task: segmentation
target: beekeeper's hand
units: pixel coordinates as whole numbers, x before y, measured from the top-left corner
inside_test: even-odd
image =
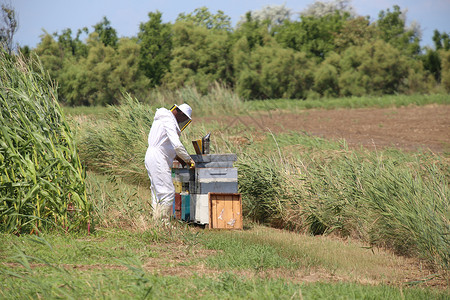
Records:
[[[190,159],[189,163],[189,167],[190,169],[194,169],[195,167],[195,163],[193,159]]]

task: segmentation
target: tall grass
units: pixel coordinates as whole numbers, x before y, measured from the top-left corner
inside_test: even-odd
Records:
[[[139,184],[149,181],[144,164],[144,160],[147,147],[147,139],[154,115],[154,111],[147,105],[145,105],[125,94],[122,106],[111,107],[108,114],[102,119],[92,122],[78,122],[77,127],[77,138],[80,144],[80,157],[89,169],[127,179],[127,181]]]
[[[280,147],[275,153],[266,148],[272,154],[264,155],[258,153],[239,157],[239,187],[244,196],[245,212],[254,219],[277,226],[318,234],[336,233],[361,239],[373,245],[389,247],[400,254],[421,257],[434,266],[446,270],[450,262],[450,238],[449,206],[450,193],[448,182],[448,164],[435,156],[424,154],[406,154],[399,151],[370,152],[365,150],[351,151],[336,143],[327,149],[322,149],[303,147],[295,155],[289,147],[287,153]],[[278,143],[271,148],[276,149]]]
[[[124,228],[142,232],[151,228],[153,224],[151,218],[152,213],[151,204],[151,198],[149,186],[149,182],[141,186],[128,184],[119,178],[110,175],[106,176],[100,175],[92,172],[88,172],[86,177],[88,198],[91,200],[93,207],[92,217],[95,225],[99,228]]]
[[[144,101],[154,107],[169,107],[174,104],[187,103],[193,107],[193,112],[194,116],[214,115],[215,116],[225,114],[234,114],[238,113],[244,109],[244,102],[238,95],[231,90],[217,83],[213,86],[212,86],[207,94],[202,94],[194,87],[188,86],[175,91],[158,89],[154,90],[150,93],[149,99]]]
[[[56,226],[68,229],[85,227],[88,222],[91,207],[86,197],[85,188],[85,175],[77,153],[77,149],[71,129],[66,121],[59,105],[56,90],[50,83],[50,79],[37,59],[26,60],[19,56],[8,56],[2,51],[0,57],[0,210],[0,231],[19,233]]]
[[[358,238],[373,245],[388,247],[401,254],[421,257],[437,268],[449,269],[449,190],[448,185],[449,171],[448,161],[438,156],[424,153],[409,154],[396,150],[371,151],[367,150],[350,150],[344,141],[334,142],[304,134],[295,133],[257,137],[247,127],[244,131],[235,127],[221,128],[216,124],[196,124],[195,120],[181,136],[189,151],[194,153],[189,141],[199,138],[209,131],[213,132],[211,141],[212,153],[238,153],[239,189],[243,196],[243,209],[248,218],[277,227],[315,234],[336,234]],[[150,107],[128,98],[121,107],[113,108],[114,112],[107,119],[94,124],[85,124],[85,129],[80,131],[83,158],[89,167],[123,178],[128,181],[143,186],[150,184],[143,164],[153,112]]]

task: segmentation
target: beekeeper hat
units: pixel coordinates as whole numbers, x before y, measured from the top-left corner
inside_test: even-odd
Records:
[[[190,119],[191,119],[192,111],[192,109],[188,104],[184,103],[177,107]]]

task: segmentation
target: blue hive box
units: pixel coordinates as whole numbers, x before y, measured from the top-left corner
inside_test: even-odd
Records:
[[[181,219],[188,222],[189,220],[190,222],[190,195],[188,194],[182,194],[181,197]]]

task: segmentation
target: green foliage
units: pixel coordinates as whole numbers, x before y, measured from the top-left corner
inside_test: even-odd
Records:
[[[346,13],[340,13],[338,10],[336,13],[327,15],[319,18],[311,16],[302,16],[301,21],[295,22],[287,22],[278,29],[278,33],[275,37],[282,46],[291,48],[297,51],[305,52],[307,55],[320,61],[324,59],[327,54],[335,49],[335,45],[334,41],[336,33],[340,31],[345,22],[350,16]]]
[[[89,50],[86,58],[82,57],[77,60],[75,57],[70,57],[64,60],[64,68],[57,74],[56,78],[61,81],[68,83],[61,86],[61,94],[62,102],[67,105],[100,105],[115,104],[119,103],[121,92],[124,89],[139,96],[145,90],[149,81],[139,69],[139,57],[140,49],[139,45],[129,39],[125,38],[120,39],[117,46],[117,50],[105,45],[97,39],[97,33],[92,33],[88,42],[88,46]]]
[[[35,50],[35,52],[39,57],[45,70],[49,73],[50,77],[54,79],[57,79],[59,75],[62,71],[64,63],[64,57],[65,53],[61,49],[58,44],[55,40],[50,34],[46,33],[42,37],[40,42]]]
[[[442,50],[440,49],[446,50],[450,50],[450,39],[449,34],[445,32],[441,33],[437,30],[434,30],[433,37],[434,38],[432,38],[435,45],[435,49],[438,50]]]
[[[246,15],[245,22],[239,24],[234,33],[232,38],[235,42],[232,44],[238,44],[240,41],[245,40],[249,51],[253,49],[258,46],[263,46],[271,42],[273,38],[271,36],[268,31],[267,24],[256,19],[253,19],[252,15],[249,11]]]
[[[223,11],[219,10],[218,9],[217,14],[211,14],[208,9],[208,8],[203,6],[199,8],[195,9],[193,13],[186,14],[182,13],[179,14],[175,22],[183,22],[192,23],[196,26],[204,27],[208,29],[219,30],[231,31],[231,19],[229,16],[225,15]]]
[[[366,43],[375,41],[378,35],[378,31],[376,27],[372,23],[371,25],[367,18],[360,17],[352,19],[349,19],[345,21],[342,27],[338,32],[335,38],[336,51],[340,52],[352,46],[361,46]]]
[[[102,21],[98,23],[93,26],[94,30],[98,35],[98,39],[106,46],[109,46],[113,48],[116,48],[118,40],[117,34],[115,29],[111,27],[110,22],[106,17],[103,17]]]
[[[378,40],[377,42],[366,44],[361,47],[354,46],[349,48],[343,53],[339,64],[341,68],[341,74],[339,78],[340,95],[347,96],[351,95],[360,96],[370,94],[380,95],[384,93],[388,94],[392,94],[398,91],[408,76],[408,71],[411,64],[405,57],[401,55],[400,51],[382,41]]]
[[[150,108],[140,103],[129,95],[125,95],[122,105],[118,107],[111,107],[105,120],[100,120],[93,127],[91,123],[78,138],[81,148],[80,153],[80,157],[85,164],[91,169],[119,177],[124,177],[128,182],[139,183],[148,182],[148,178],[144,163],[145,154],[147,147],[147,139],[154,114]]]
[[[75,39],[72,39],[72,32],[70,28],[63,30],[59,36],[56,32],[53,36],[58,38],[58,43],[61,50],[67,54],[64,55],[72,55],[79,58],[80,56],[87,57],[87,47],[80,39],[81,33],[88,33],[88,29],[86,27],[78,30],[77,34]]]
[[[173,43],[174,49],[172,53],[173,59],[170,65],[170,72],[164,78],[165,85],[171,89],[193,85],[197,87],[200,91],[205,92],[216,81],[228,83],[230,79],[230,75],[228,37],[228,33],[225,31],[209,30],[204,27],[197,26],[193,23],[177,22],[173,26]]]
[[[445,50],[447,51],[441,51],[440,53],[442,61],[441,60],[442,80],[442,84],[444,88],[445,88],[447,92],[450,92],[450,50]]]
[[[170,62],[172,58],[171,55],[172,46],[171,31],[171,25],[166,23],[162,23],[162,14],[158,11],[154,13],[152,12],[148,13],[149,21],[140,24],[140,30],[138,34],[138,42],[140,46],[140,51],[139,56],[140,60],[139,65],[139,69],[143,71],[147,78],[149,78],[151,86],[158,86],[166,73],[169,69]]]
[[[311,64],[303,53],[298,53],[291,49],[285,49],[275,44],[269,46],[257,47],[244,59],[240,58],[241,65],[235,66],[237,70],[236,92],[245,99],[291,98],[295,98],[300,99],[305,97],[312,81],[312,77],[310,73]],[[238,50],[235,50],[234,54],[237,61]]]
[[[388,8],[385,12],[383,9],[379,14],[378,19],[376,25],[380,33],[380,36],[384,41],[389,43],[398,49],[411,56],[416,55],[420,52],[419,38],[419,34],[410,29],[406,29],[405,24],[405,15],[400,11],[400,7],[394,4],[392,13]]]
[[[420,30],[418,26],[405,27],[406,14],[397,6],[380,12],[377,22],[370,23],[369,18],[357,16],[347,1],[340,0],[328,3],[317,2],[296,20],[290,19],[290,10],[282,6],[268,6],[259,11],[248,12],[234,29],[230,24],[230,18],[220,11],[214,14],[205,7],[201,7],[188,14],[181,13],[174,24],[162,22],[162,14],[157,11],[148,13],[149,21],[140,24],[137,38],[119,40],[115,31],[106,17],[96,25],[86,41],[81,41],[81,34],[88,33],[87,28],[80,29],[74,39],[70,29],[63,30],[61,34],[54,34],[54,39],[46,33],[35,51],[40,56],[44,66],[60,87],[60,100],[68,105],[97,105],[118,104],[122,89],[147,102],[153,89],[167,89],[192,88],[205,96],[216,83],[234,89],[243,99],[260,99],[277,98],[304,99],[308,98],[394,94],[434,93],[446,90],[441,75],[441,58],[439,53],[450,45],[447,33],[436,31],[433,38],[437,49],[421,51],[419,44]]]
[[[340,67],[339,65],[341,57],[335,53],[331,53],[326,59],[325,61],[320,64],[314,73],[314,90],[318,93],[325,97],[335,97],[340,94],[339,79],[339,73]]]
[[[0,231],[18,234],[46,228],[80,229],[88,224],[91,208],[86,196],[84,171],[78,156],[77,148],[70,128],[57,101],[57,94],[53,86],[48,84],[49,80],[38,60],[25,61],[20,57],[7,58],[1,51],[0,92],[1,122],[0,141]]]
[[[429,48],[425,48],[425,53],[421,58],[425,70],[429,71],[434,77],[436,81],[440,82],[441,78],[441,58],[438,51]]]

